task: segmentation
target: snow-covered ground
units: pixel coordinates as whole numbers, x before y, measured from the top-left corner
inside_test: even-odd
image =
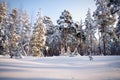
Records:
[[[67,57],[62,56],[58,57],[42,57],[44,58],[36,57],[25,57],[22,59],[11,59],[7,56],[0,56],[0,80],[120,80],[120,56],[96,56],[92,57],[95,59],[92,61],[91,62],[87,56]]]

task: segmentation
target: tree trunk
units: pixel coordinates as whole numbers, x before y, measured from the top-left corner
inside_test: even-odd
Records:
[[[91,54],[89,55],[92,55],[92,35],[90,33],[90,43],[91,45],[90,50]]]
[[[67,51],[67,46],[68,48],[67,41],[68,31],[69,30],[65,28],[64,32],[65,30],[65,35],[64,33],[65,37],[64,35],[65,41],[65,54]]]
[[[100,32],[98,32],[99,36],[99,48],[98,46],[99,50],[99,54],[101,55],[101,51],[100,40]]]
[[[105,33],[103,36],[103,55],[106,55],[106,37],[105,28],[103,26],[103,33]]]
[[[103,46],[104,50],[103,48],[103,54],[106,55],[106,43],[105,36],[103,36]]]

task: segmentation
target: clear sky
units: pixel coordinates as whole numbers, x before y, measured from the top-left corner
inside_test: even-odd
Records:
[[[41,7],[42,13],[42,15],[45,16],[49,16],[56,25],[56,20],[58,20],[60,15],[61,15],[61,11],[62,13],[65,9],[69,11],[72,15],[74,21],[80,21],[81,19],[85,20],[84,19],[86,16],[86,14],[89,7],[91,10],[91,15],[93,11],[95,11],[96,8],[94,0],[4,0],[7,1],[8,5],[10,9],[15,8],[22,9],[28,11],[28,12],[31,18],[31,16],[33,16],[33,20],[35,20],[35,18],[37,14],[37,13]]]

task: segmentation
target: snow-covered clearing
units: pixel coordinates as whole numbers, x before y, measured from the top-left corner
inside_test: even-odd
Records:
[[[89,60],[88,56],[84,56],[70,57],[62,57],[64,56],[56,57],[42,57],[44,58],[36,57],[25,57],[22,59],[11,59],[7,56],[0,56],[0,80],[120,80],[120,56],[96,56],[92,57],[95,59],[93,61],[89,61]]]

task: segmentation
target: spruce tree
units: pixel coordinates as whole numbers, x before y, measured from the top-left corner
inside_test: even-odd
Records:
[[[45,33],[46,35],[46,28],[45,28],[41,14],[41,12],[38,12],[37,18],[34,28],[32,38],[32,52],[34,56],[43,56],[43,54],[42,50],[45,46],[46,38]]]
[[[20,46],[19,48],[20,42],[20,38],[21,38],[18,32],[19,30],[19,26],[18,21],[19,23],[18,17],[19,13],[18,15],[18,11],[15,7],[13,10],[12,8],[12,13],[10,14],[9,21],[9,26],[8,31],[9,29],[9,36],[8,34],[9,38],[9,50],[11,58],[14,56],[16,57],[20,57],[21,58],[22,57],[20,51],[19,53]]]

